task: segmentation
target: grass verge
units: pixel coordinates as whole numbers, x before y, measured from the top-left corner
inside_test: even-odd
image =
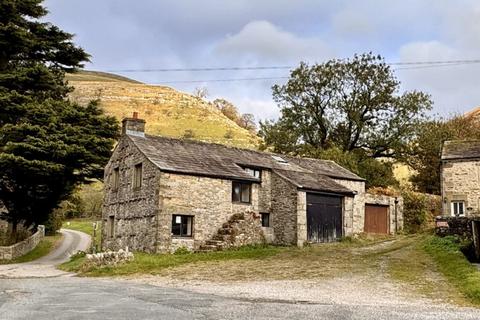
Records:
[[[65,221],[62,225],[62,228],[69,229],[70,229],[83,232],[93,237],[93,224],[96,220],[88,219],[71,219],[73,220],[69,220]],[[94,240],[96,245],[98,249],[99,248],[101,243],[101,223],[97,225],[96,235]]]
[[[241,248],[215,252],[203,253],[177,254],[157,254],[135,253],[135,260],[115,267],[96,267],[85,265],[85,257],[78,256],[61,265],[60,269],[71,272],[79,272],[83,275],[94,276],[113,276],[137,274],[159,274],[165,269],[198,262],[221,261],[248,259],[260,260],[275,255],[287,249],[283,247],[265,246],[247,246]]]
[[[12,260],[0,260],[0,264],[6,264],[21,263],[33,261],[42,257],[46,255],[52,251],[57,245],[60,241],[62,237],[60,234],[53,236],[46,236],[37,246],[37,247],[28,253],[22,256]]]
[[[461,250],[461,244],[457,237],[448,236],[443,238],[433,236],[429,236],[424,243],[423,248],[432,258],[435,262],[440,272],[448,279],[451,284],[455,286],[460,293],[462,293],[469,302],[476,306],[480,306],[480,271],[466,259]]]

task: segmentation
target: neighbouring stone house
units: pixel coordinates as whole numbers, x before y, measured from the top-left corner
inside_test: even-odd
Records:
[[[145,121],[137,118],[135,113],[133,118],[123,119],[122,135],[105,170],[105,190],[103,212],[102,247],[112,249],[125,248],[149,252],[172,252],[181,247],[185,247],[191,250],[207,250],[263,242],[301,246],[309,242],[327,242],[365,231],[380,233],[394,233],[404,225],[401,207],[395,198],[365,194],[365,180],[331,161],[294,157],[189,140],[145,135]]]
[[[443,215],[448,216],[474,216],[480,214],[480,141],[446,141],[443,146],[441,157],[441,188]]]

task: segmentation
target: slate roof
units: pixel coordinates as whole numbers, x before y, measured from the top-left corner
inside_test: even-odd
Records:
[[[218,144],[148,135],[144,137],[128,135],[128,136],[144,155],[162,171],[248,181],[259,182],[259,179],[255,178],[243,170],[242,166],[254,167],[264,169],[271,169],[301,188],[346,194],[352,194],[352,191],[335,182],[331,178],[362,181],[365,180],[331,161],[305,158],[297,158],[283,155],[225,146]],[[286,163],[277,160],[273,157],[284,159]]]
[[[474,159],[480,159],[480,140],[453,140],[451,141],[445,141],[442,149],[441,160],[451,160]]]

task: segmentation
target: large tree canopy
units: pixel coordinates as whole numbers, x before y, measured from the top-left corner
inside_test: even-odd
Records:
[[[52,24],[39,21],[48,12],[41,6],[41,0],[0,0],[0,200],[8,210],[8,219],[15,224],[23,220],[27,225],[45,222],[53,209],[70,194],[76,185],[102,177],[103,167],[109,157],[118,129],[115,119],[105,116],[96,103],[91,103],[87,106],[80,106],[69,101],[67,95],[72,89],[64,82],[64,73],[74,71],[88,60],[88,55],[80,48],[75,46],[72,41],[72,35],[62,31]]]
[[[425,122],[417,128],[414,141],[410,146],[409,154],[405,159],[407,163],[415,172],[411,178],[411,182],[418,191],[435,194],[440,194],[440,180],[441,150],[444,142],[448,140],[457,140],[480,139],[480,122],[473,117],[455,116],[449,119],[437,119]]]
[[[269,121],[262,123],[260,133],[267,146],[271,146],[275,151],[302,154],[313,148],[324,150],[334,146],[346,152],[361,150],[371,157],[397,157],[403,153],[415,128],[422,120],[426,111],[431,108],[431,100],[427,94],[416,91],[399,94],[399,84],[390,68],[381,57],[370,54],[362,54],[347,60],[331,60],[325,63],[309,66],[304,63],[291,72],[290,78],[285,85],[274,85],[272,95],[281,108],[281,115],[278,121]]]

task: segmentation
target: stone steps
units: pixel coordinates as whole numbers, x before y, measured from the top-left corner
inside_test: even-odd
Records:
[[[244,215],[242,214],[235,214],[227,222],[223,223],[221,228],[219,228],[216,234],[210,239],[206,240],[204,244],[200,246],[201,247],[195,251],[197,252],[209,252],[218,251],[222,250],[228,246],[228,241],[232,236],[234,232],[234,225],[235,225],[245,220]]]

